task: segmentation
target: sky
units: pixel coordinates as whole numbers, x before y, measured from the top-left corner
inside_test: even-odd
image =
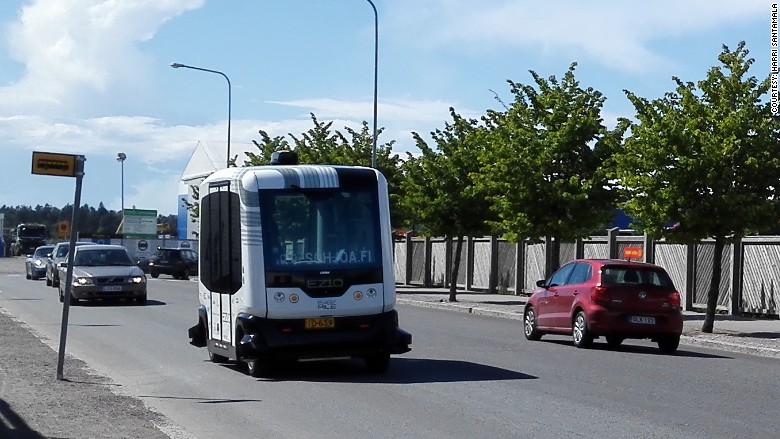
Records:
[[[232,152],[252,149],[260,129],[275,135],[300,134],[312,127],[310,113],[322,121],[333,121],[333,129],[358,128],[364,120],[373,125],[375,16],[369,0],[1,0],[0,13],[0,205],[50,205],[60,208],[74,202],[75,178],[32,174],[32,151],[85,155],[86,160],[80,204],[117,210],[124,208],[153,209],[164,215],[177,213],[180,178],[199,141],[226,152],[229,119]],[[507,80],[531,85],[531,72],[561,78],[574,61],[580,86],[596,88],[607,98],[602,112],[605,125],[613,127],[617,118],[634,116],[624,89],[651,100],[675,89],[672,77],[694,82],[704,79],[725,44],[732,49],[744,40],[755,63],[748,74],[763,79],[770,73],[770,0],[663,0],[648,2],[603,1],[445,0],[374,0],[378,14],[378,126],[385,129],[377,141],[381,144],[395,139],[394,152],[418,154],[411,132],[426,135],[448,123],[450,106],[463,116],[478,117],[512,99]],[[169,67],[173,62],[222,72],[230,79],[209,72]],[[119,152],[127,154],[125,162],[116,161]]]

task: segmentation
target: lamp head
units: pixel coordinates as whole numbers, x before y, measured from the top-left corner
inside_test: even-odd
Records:
[[[117,154],[117,161],[123,162],[126,158],[126,154],[122,152],[121,152]]]
[[[183,67],[183,64],[177,63],[172,63],[170,66],[173,68],[178,68]]]

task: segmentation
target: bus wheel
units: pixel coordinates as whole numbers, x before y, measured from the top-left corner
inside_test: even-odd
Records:
[[[252,360],[246,361],[247,366],[247,370],[250,376],[255,378],[268,377],[271,373],[273,368],[273,364],[271,359],[265,359],[261,360]]]
[[[227,357],[217,354],[210,352],[209,353],[209,360],[213,363],[218,363],[216,364],[225,363],[229,361]]]
[[[365,357],[366,366],[369,372],[381,374],[386,372],[389,366],[390,354],[386,353],[378,353],[380,354],[375,354]]]

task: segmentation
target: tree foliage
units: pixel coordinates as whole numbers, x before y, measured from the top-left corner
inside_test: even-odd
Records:
[[[694,242],[706,238],[715,239],[715,258],[703,330],[711,333],[719,288],[721,270],[720,261],[724,245],[734,239],[775,226],[780,216],[778,189],[780,182],[780,144],[778,136],[778,119],[771,117],[767,95],[769,88],[769,77],[761,81],[747,73],[754,60],[749,57],[744,42],[740,42],[735,52],[724,46],[718,58],[720,65],[711,68],[704,79],[695,84],[674,77],[675,91],[666,93],[662,98],[649,100],[624,91],[636,109],[636,122],[631,124],[631,136],[626,140],[624,149],[615,155],[615,177],[621,181],[627,198],[623,206],[628,214],[634,216],[645,231],[682,242]],[[669,222],[679,222],[679,227],[667,228]]]
[[[430,147],[418,133],[413,133],[417,146],[423,154],[418,157],[410,156],[404,165],[405,177],[401,184],[404,196],[400,204],[412,223],[424,225],[422,233],[458,239],[451,272],[450,301],[456,301],[455,288],[464,236],[481,236],[491,231],[487,220],[491,219],[488,200],[484,191],[476,186],[473,177],[478,171],[478,157],[484,146],[482,142],[484,130],[478,126],[477,121],[463,118],[450,108],[452,123],[446,123],[444,130],[436,130],[430,134],[437,147]]]
[[[22,223],[44,224],[47,228],[49,239],[56,239],[58,234],[58,223],[62,221],[70,222],[72,217],[73,205],[68,203],[60,209],[47,204],[33,207],[24,205],[12,206],[0,205],[0,213],[5,214],[3,235],[9,236],[16,225]],[[121,221],[121,212],[106,209],[101,201],[97,208],[84,203],[79,210],[79,217],[78,232],[83,235],[115,235]],[[177,222],[177,215],[158,215],[158,223],[166,225],[172,234],[176,234]]]
[[[481,187],[486,189],[498,218],[493,224],[509,240],[516,241],[526,238],[554,237],[558,239],[573,239],[587,236],[594,230],[608,224],[612,217],[616,201],[615,192],[611,190],[607,171],[612,153],[621,142],[625,127],[625,123],[610,131],[603,125],[601,111],[605,98],[593,88],[582,89],[574,75],[576,64],[572,64],[560,81],[553,76],[546,80],[531,70],[535,86],[508,81],[515,100],[502,111],[489,110],[484,118],[487,129],[486,144],[480,157],[481,168],[475,172],[475,177]]]
[[[301,164],[323,164],[371,167],[373,147],[373,136],[366,121],[363,121],[360,131],[345,126],[344,132],[332,128],[333,122],[321,122],[311,113],[313,127],[300,135],[288,134],[291,141],[282,136],[270,137],[267,132],[260,130],[260,141],[252,140],[258,149],[257,153],[248,152],[243,166],[248,166],[269,164],[273,152],[281,150],[292,150],[297,153]],[[384,175],[388,182],[390,197],[392,224],[397,226],[403,222],[397,204],[401,196],[400,179],[401,181],[401,158],[391,151],[395,141],[391,141],[383,144],[377,144],[376,157],[377,169]],[[381,134],[384,129],[378,129],[377,136]]]

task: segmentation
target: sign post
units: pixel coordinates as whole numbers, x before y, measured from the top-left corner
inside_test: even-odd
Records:
[[[33,152],[32,161],[32,174],[75,177],[76,181],[73,210],[71,220],[70,236],[65,283],[65,287],[57,369],[57,380],[64,381],[63,370],[70,302],[71,296],[74,251],[78,226],[78,214],[80,203],[85,157],[81,155],[76,155],[40,152]]]

